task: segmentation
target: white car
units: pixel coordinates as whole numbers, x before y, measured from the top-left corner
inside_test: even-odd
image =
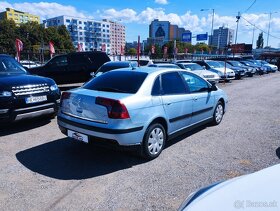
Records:
[[[211,82],[215,82],[215,83],[219,82],[220,78],[220,76],[216,73],[209,71],[203,68],[203,67],[196,63],[190,63],[192,62],[184,63],[180,63],[182,62],[176,64],[183,69],[185,69],[191,71],[196,74],[208,81]]]
[[[259,62],[264,66],[270,67],[273,72],[277,71],[278,69],[279,68],[275,65],[269,63],[263,60],[256,60]]]
[[[31,68],[41,66],[37,63],[32,61],[27,60],[23,60],[19,62],[23,65],[22,66],[29,68]]]
[[[275,210],[279,211],[280,207],[280,193],[279,195],[280,185],[279,179],[280,171],[280,164],[279,164],[248,175],[238,177],[222,182],[210,185],[201,189],[196,192],[192,193],[182,204],[179,209],[179,211],[221,211],[252,210],[267,210],[271,211]]]
[[[140,58],[139,60],[140,66],[147,66],[153,64],[153,61],[151,59],[147,58]],[[130,59],[127,61],[134,61],[138,62],[138,59]]]

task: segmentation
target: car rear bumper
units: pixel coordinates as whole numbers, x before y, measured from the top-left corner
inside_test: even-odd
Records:
[[[144,131],[143,126],[124,129],[112,129],[101,127],[93,126],[90,121],[84,120],[78,120],[76,121],[74,117],[68,117],[62,114],[58,116],[58,124],[61,131],[63,133],[67,135],[67,130],[69,130],[83,134],[88,136],[90,141],[96,141],[98,140],[107,142],[114,143],[121,146],[125,146],[140,145],[142,141],[144,135]]]

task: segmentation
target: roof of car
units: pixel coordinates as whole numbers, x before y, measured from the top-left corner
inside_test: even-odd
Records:
[[[129,61],[110,61],[108,62],[107,62],[103,65],[109,66],[113,65],[114,66],[128,66],[132,64],[137,64],[137,62]]]
[[[160,73],[176,71],[182,70],[183,69],[171,68],[162,68],[160,67],[158,68],[142,66],[143,67],[137,67],[132,70],[131,68],[125,68],[113,70],[111,71],[131,71],[147,73],[149,74],[153,73],[157,74],[155,73]]]

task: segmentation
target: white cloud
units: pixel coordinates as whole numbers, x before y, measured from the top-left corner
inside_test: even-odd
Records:
[[[164,5],[168,4],[168,1],[166,0],[155,0],[155,3],[159,4],[163,4]]]
[[[64,5],[56,3],[41,2],[37,3],[30,3],[26,2],[22,3],[16,3],[12,4],[7,2],[1,2],[0,7],[0,11],[2,11],[9,7],[18,10],[31,13],[31,14],[35,14],[41,16],[41,20],[62,15],[69,15],[79,17],[90,17],[85,14],[85,13],[78,11],[75,7],[68,5]]]

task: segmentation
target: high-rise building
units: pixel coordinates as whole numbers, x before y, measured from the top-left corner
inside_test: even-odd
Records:
[[[97,50],[101,50],[102,48],[109,54],[111,53],[110,30],[110,23],[102,21],[98,21],[90,19],[84,18],[75,17],[63,15],[45,20],[44,23],[46,27],[55,26],[65,25],[70,34],[73,44],[77,49],[78,44],[82,45],[83,50],[88,51]]]
[[[185,32],[191,32],[183,28],[179,28],[178,25],[173,25],[168,21],[159,21],[158,19],[154,19],[149,26],[149,35],[148,42],[150,43],[152,42],[158,44],[163,44],[171,40],[177,40],[182,41],[182,34]]]
[[[218,49],[224,48],[228,45],[233,43],[234,35],[234,30],[232,29],[227,28],[223,26],[224,27],[219,27],[218,29],[214,29],[212,38],[210,35],[209,41],[209,45],[212,39],[212,46],[217,48]]]
[[[15,10],[11,8],[6,8],[6,11],[0,13],[0,19],[5,19],[14,20],[16,24],[18,24],[30,22],[37,22],[39,25],[40,21],[40,17],[36,15],[30,14],[29,13],[16,10]]]
[[[123,53],[125,49],[126,41],[125,26],[117,22],[109,21],[111,20],[104,19],[103,21],[110,24],[110,34],[111,50],[111,54],[114,54],[119,55]]]

